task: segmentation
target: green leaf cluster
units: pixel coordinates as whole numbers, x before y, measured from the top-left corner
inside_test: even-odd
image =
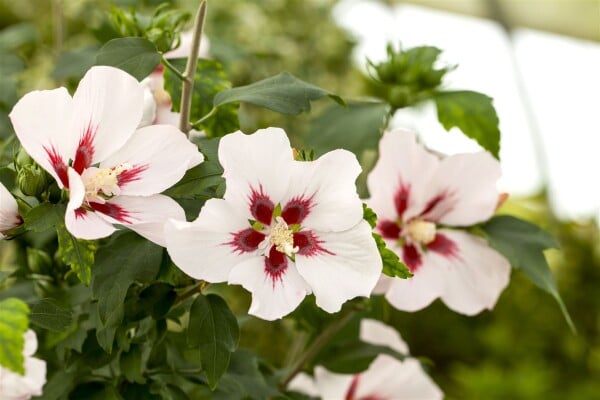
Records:
[[[7,368],[22,375],[25,374],[23,350],[25,345],[24,338],[24,334],[28,328],[29,318],[28,320],[29,309],[27,305],[22,301],[16,298],[9,298],[4,300],[0,301],[0,366]]]

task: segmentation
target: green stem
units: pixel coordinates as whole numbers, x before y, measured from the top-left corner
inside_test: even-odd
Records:
[[[180,79],[184,82],[187,78],[171,63],[163,55],[161,60],[164,65],[171,71]]]
[[[356,313],[356,310],[350,310],[337,320],[330,325],[318,335],[306,351],[296,362],[289,372],[280,383],[280,387],[283,391],[289,383],[297,374],[303,370],[307,362],[314,358],[330,340],[339,330],[345,326]]]
[[[202,291],[207,285],[207,282],[201,280],[199,283],[178,297],[175,302],[174,305],[175,306],[180,304],[189,298]]]
[[[191,129],[189,119],[191,107],[192,94],[195,74],[197,65],[199,47],[205,18],[207,1],[203,0],[200,4],[194,24],[193,37],[191,48],[184,73],[184,79],[182,83],[182,92],[180,112],[180,124],[179,128],[187,135]]]
[[[196,128],[200,125],[205,121],[212,117],[217,111],[218,108],[217,107],[213,107],[207,114],[198,120],[192,123],[192,127],[195,128]]]

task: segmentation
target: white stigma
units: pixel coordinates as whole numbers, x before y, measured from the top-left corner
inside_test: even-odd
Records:
[[[106,200],[112,197],[120,194],[120,188],[118,185],[118,176],[123,172],[131,168],[131,166],[127,164],[122,164],[112,168],[102,168],[90,167],[85,170],[81,176],[85,186],[85,198],[87,202],[105,203]]]
[[[271,246],[275,246],[276,250],[287,255],[289,258],[300,250],[298,246],[294,247],[293,242],[293,232],[288,226],[281,216],[277,216],[275,219],[275,223],[271,226],[269,238]]]
[[[436,234],[436,227],[435,223],[430,222],[419,219],[416,219],[409,221],[406,227],[406,232],[411,239],[421,244],[426,245],[434,241]]]

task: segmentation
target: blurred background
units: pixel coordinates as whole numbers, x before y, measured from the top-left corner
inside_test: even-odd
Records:
[[[600,215],[600,121],[597,116],[600,102],[600,3],[596,0],[459,0],[436,1],[292,0],[210,0],[205,32],[210,40],[211,57],[221,60],[234,87],[256,81],[284,70],[348,99],[367,96],[366,60],[381,61],[387,42],[408,47],[425,44],[441,47],[445,64],[458,64],[445,83],[448,88],[480,90],[494,98],[503,134],[501,153],[504,176],[500,186],[512,196],[501,210],[540,224],[557,238],[561,249],[546,252],[558,282],[558,286],[578,330],[577,336],[569,330],[553,298],[535,287],[517,271],[493,311],[469,318],[453,313],[438,302],[423,311],[410,314],[387,308],[387,319],[400,330],[415,356],[423,357],[431,375],[450,399],[600,399],[600,237],[598,226]],[[97,49],[116,34],[107,16],[112,7],[133,7],[142,13],[165,1],[147,0],[0,0],[0,130],[2,166],[9,162],[15,150],[7,115],[19,96],[30,90],[66,85],[72,88],[93,62]],[[429,147],[448,153],[477,150],[477,145],[457,132],[444,132],[430,107],[401,109],[390,124],[413,127]],[[240,113],[242,129],[248,132],[270,125],[282,126],[301,147],[314,119],[328,104],[316,102],[311,113],[291,118],[244,105]],[[284,363],[281,348],[287,344],[284,336],[280,343],[262,343],[258,334],[243,344],[259,349],[273,364]],[[289,330],[285,324],[253,322],[244,326],[246,335],[264,330]],[[170,3],[194,11],[198,1],[183,0]],[[0,263],[12,262],[0,246]]]

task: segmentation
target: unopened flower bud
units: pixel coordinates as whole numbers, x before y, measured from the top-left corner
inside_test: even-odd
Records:
[[[36,165],[25,165],[19,170],[17,178],[18,185],[23,194],[30,196],[38,196],[45,190],[48,184],[48,180],[45,172]]]
[[[32,159],[26,152],[23,148],[20,148],[15,158],[15,163],[17,167],[17,168],[21,168],[25,166],[33,164],[33,160]]]

